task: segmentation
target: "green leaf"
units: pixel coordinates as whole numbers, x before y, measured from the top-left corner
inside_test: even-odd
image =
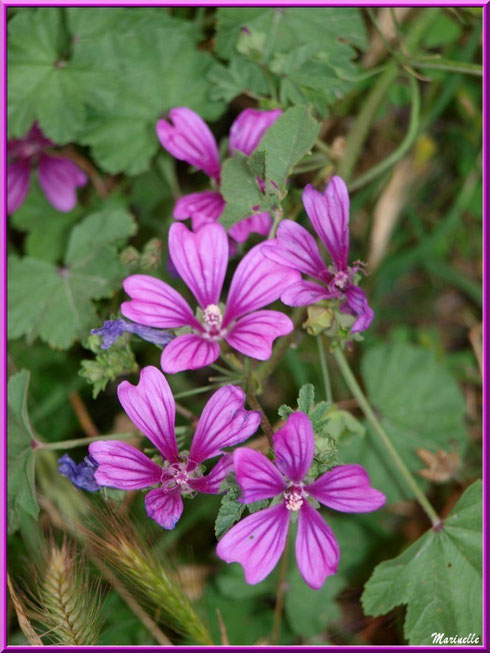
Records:
[[[385,614],[398,605],[407,604],[404,634],[410,645],[434,644],[432,633],[442,633],[449,637],[465,636],[473,632],[482,639],[482,580],[481,576],[482,548],[481,520],[482,514],[482,483],[478,480],[464,492],[440,531],[430,530],[395,559],[383,562],[377,567],[365,587],[362,600],[365,613],[374,616]]]
[[[15,256],[9,257],[9,337],[14,338],[25,335],[30,343],[38,336],[52,346],[63,349],[70,347],[74,340],[84,337],[97,320],[92,300],[110,296],[126,272],[119,260],[116,243],[125,241],[134,233],[135,225],[130,215],[125,211],[116,207],[109,207],[87,217],[71,231],[63,267],[57,267],[49,262],[27,257],[22,259]]]
[[[212,84],[212,89],[210,93],[210,98],[216,100],[221,100],[229,102],[239,95],[246,91],[250,92],[258,96],[263,96],[267,95],[269,88],[265,74],[258,64],[238,54],[232,56],[228,67],[218,63],[211,68],[208,75],[208,79]]]
[[[339,48],[349,47],[349,43],[361,49],[367,48],[368,40],[362,16],[358,9],[341,7],[331,8],[241,8],[218,8],[217,17],[216,52],[225,59],[232,57],[243,27],[247,27],[252,37],[254,32],[259,32],[265,35],[264,59],[271,57],[277,52],[288,52],[301,44],[341,39],[338,43]]]
[[[156,121],[174,106],[188,106],[204,118],[213,120],[220,116],[224,109],[224,104],[208,97],[212,87],[207,76],[215,60],[210,54],[197,49],[197,35],[191,22],[174,19],[162,10],[139,9],[137,13],[143,12],[142,23],[133,28],[129,21],[123,30],[111,29],[108,49],[112,74],[118,86],[117,113],[102,106],[90,113],[81,141],[92,147],[93,154],[100,166],[111,173],[125,172],[134,176],[148,169],[150,159],[160,147],[155,131]],[[98,37],[85,40],[84,49],[90,49]],[[131,10],[124,10],[124,15],[134,16],[135,12]]]
[[[239,520],[246,506],[238,502],[237,500],[240,495],[240,489],[237,485],[231,487],[223,497],[221,503],[221,504],[215,523],[215,535],[218,540]]]
[[[357,54],[353,47],[364,49],[368,42],[362,15],[357,8],[275,8],[219,9],[216,42],[216,51],[222,58],[231,60],[230,69],[234,65],[237,50],[248,57],[254,64],[269,68],[272,83],[279,87],[280,100],[282,104],[312,104],[321,116],[328,114],[328,106],[336,102],[350,90],[359,71],[358,66],[351,61]],[[247,88],[244,79],[234,73],[235,88],[241,85],[241,91],[248,90],[261,94],[258,90]]]
[[[23,370],[9,378],[8,389],[8,514],[9,533],[15,532],[19,527],[20,518],[24,512],[37,519],[39,511],[35,490],[35,470],[34,451],[32,447],[34,436],[27,411],[27,397],[30,374],[27,370]]]
[[[75,51],[70,56],[68,43],[70,36],[66,33],[63,23],[63,9],[53,8],[23,9],[9,21],[8,57],[9,135],[22,137],[36,119],[47,136],[60,144],[73,140],[80,134],[85,122],[88,105],[112,106],[115,99],[113,78],[108,72],[104,58],[95,56],[89,63]]]
[[[368,396],[395,447],[411,471],[416,474],[424,466],[415,451],[419,446],[435,453],[439,448],[449,452],[456,451],[462,456],[468,443],[464,426],[465,402],[459,387],[450,373],[431,351],[405,343],[392,344],[384,344],[370,348],[362,359],[361,368]],[[386,494],[389,503],[412,495],[410,491],[400,479],[378,438],[369,425],[365,438],[342,438],[339,443],[341,459],[345,462],[356,462],[365,466],[371,477],[373,484]],[[419,485],[425,485],[425,480],[419,479]]]
[[[268,185],[273,182],[278,187],[281,194],[285,193],[286,181],[293,168],[311,149],[317,137],[320,128],[319,124],[310,114],[309,110],[305,107],[298,106],[287,110],[279,118],[266,132],[257,149],[266,151],[266,181]]]
[[[297,406],[298,404],[298,410],[307,414],[313,409],[314,404],[315,392],[315,388],[313,384],[305,384],[300,388],[299,392]]]
[[[74,222],[80,217],[80,208],[78,204],[71,212],[63,213],[56,210],[47,200],[36,184],[30,191],[22,206],[9,218],[11,222],[17,229],[28,232],[24,244],[24,250],[26,255],[54,263],[60,260],[65,250],[69,234]]]
[[[323,586],[318,590],[311,589],[302,578],[296,564],[293,571],[288,574],[288,582],[289,586],[285,596],[285,610],[289,625],[295,634],[307,638],[313,637],[326,629],[328,625],[340,619],[341,615],[341,609],[335,598],[346,585],[346,580],[339,573],[327,578]]]
[[[85,359],[81,361],[79,373],[81,377],[85,378],[92,386],[92,396],[95,400],[101,391],[105,390],[108,383],[123,375],[127,375],[139,369],[129,343],[129,334],[123,334],[107,351],[100,348],[101,340],[100,336],[93,335],[89,336],[87,347],[93,351],[96,355],[95,359]]]
[[[218,221],[226,228],[231,227],[242,219],[250,216],[259,211],[259,209],[265,209],[265,199],[260,190],[255,176],[248,165],[247,161],[247,157],[239,156],[235,156],[234,158],[226,160],[222,166],[221,183],[221,192],[226,202],[225,208]]]

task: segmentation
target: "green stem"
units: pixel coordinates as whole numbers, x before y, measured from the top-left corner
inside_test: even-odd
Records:
[[[401,159],[412,146],[417,136],[419,127],[420,115],[420,93],[417,81],[411,75],[409,79],[411,90],[412,100],[412,104],[409,127],[404,139],[398,148],[392,153],[376,165],[371,168],[365,173],[356,178],[353,182],[349,184],[349,190],[356,190],[370,182],[370,181],[390,168]]]
[[[280,206],[272,212],[273,218],[273,224],[272,224],[270,232],[268,236],[268,239],[272,239],[275,237],[278,226],[282,219],[283,215],[283,210],[281,206]]]
[[[407,58],[407,63],[416,68],[442,70],[452,72],[472,75],[481,77],[483,73],[483,69],[481,65],[469,62],[456,61],[437,57],[438,58]]]
[[[359,406],[379,437],[383,445],[388,452],[399,471],[414,494],[417,500],[431,521],[434,528],[440,527],[441,520],[398,453],[392,443],[384,428],[376,416],[373,410],[356,379],[341,349],[337,348],[332,352],[346,383],[356,400]]]
[[[324,345],[323,339],[321,333],[316,337],[317,343],[322,373],[325,390],[325,393],[327,401],[332,402],[332,391],[330,378]]]
[[[365,100],[359,113],[353,128],[348,136],[343,158],[338,169],[338,173],[347,183],[355,167],[359,155],[372,123],[376,116],[377,112],[390,88],[396,79],[399,69],[397,62],[393,59],[388,65],[386,69],[380,76]],[[440,11],[440,8],[428,8],[412,23],[406,37],[406,48],[408,52],[414,51],[423,35]]]
[[[113,440],[130,440],[140,437],[138,433],[113,433],[115,434],[97,436],[89,438],[82,438],[56,442],[44,442],[36,441],[36,444],[34,448],[35,451],[42,450],[55,450],[70,449],[78,447],[85,446],[90,443],[98,441]]]
[[[174,395],[174,399],[178,399],[199,394],[204,393],[210,390],[216,389],[221,386],[221,383],[215,383],[210,385],[201,387],[186,391],[184,391]]]

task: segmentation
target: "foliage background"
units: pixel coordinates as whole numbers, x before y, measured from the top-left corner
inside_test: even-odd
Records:
[[[448,515],[466,487],[481,476],[481,278],[482,274],[481,97],[481,11],[477,9],[396,9],[396,28],[391,10],[231,8],[49,9],[10,8],[8,26],[8,137],[22,137],[35,120],[64,153],[79,163],[91,178],[72,213],[60,214],[49,205],[34,182],[23,207],[9,218],[9,373],[29,370],[29,424],[21,413],[25,382],[12,400],[19,406],[9,451],[14,463],[10,500],[9,571],[20,584],[25,571],[26,542],[34,540],[40,525],[62,532],[87,509],[85,499],[56,472],[56,453],[43,451],[36,461],[36,484],[40,508],[33,497],[34,453],[28,448],[32,431],[48,442],[130,430],[116,398],[117,379],[159,359],[155,346],[128,338],[104,357],[88,332],[116,313],[122,300],[121,281],[129,272],[142,271],[169,280],[166,237],[176,196],[206,187],[206,178],[173,160],[159,145],[153,126],[172,106],[189,106],[210,122],[216,137],[224,139],[235,116],[248,105],[266,108],[306,106],[321,127],[313,151],[296,162],[283,210],[306,225],[299,194],[306,182],[320,184],[334,172],[351,182],[351,256],[369,262],[365,289],[377,316],[363,343],[355,343],[349,357],[401,454],[442,516]],[[343,462],[361,462],[390,501],[385,510],[366,516],[328,515],[342,549],[340,571],[318,592],[307,589],[291,563],[280,642],[284,644],[370,644],[426,643],[430,625],[413,616],[419,600],[395,573],[387,576],[401,595],[379,607],[375,596],[359,597],[376,564],[395,557],[427,530],[428,521],[405,489],[368,428],[343,422],[339,413],[340,455]],[[186,575],[185,587],[197,601],[215,641],[221,641],[218,608],[232,645],[270,642],[277,579],[275,575],[254,588],[244,584],[241,571],[216,559],[213,521],[221,499],[203,496],[188,506],[174,532],[163,532],[141,514],[141,497],[130,496],[123,504],[150,539],[155,553],[168,556]],[[320,396],[322,383],[314,339],[302,335],[266,383],[260,401],[274,425],[280,404],[294,405],[300,386],[313,382]],[[156,635],[130,610],[117,589],[104,580],[106,614],[100,644],[152,644]],[[226,224],[245,214],[251,200],[231,163],[224,194],[229,203]],[[338,407],[363,420],[332,360],[333,391]],[[209,370],[171,377],[175,394],[208,384]],[[26,641],[12,608],[9,613],[9,643],[22,645]],[[460,605],[478,586],[438,589]],[[478,605],[457,621],[463,633],[476,631]],[[194,413],[199,414],[207,394],[181,400]],[[271,146],[267,165],[278,167],[283,159]],[[427,460],[439,450],[450,455],[431,468]],[[273,147],[288,146],[286,132]],[[158,623],[160,614],[149,607],[150,618]],[[73,452],[78,461],[86,454],[83,447]],[[170,630],[171,641],[186,642]],[[292,131],[303,127],[292,119]]]

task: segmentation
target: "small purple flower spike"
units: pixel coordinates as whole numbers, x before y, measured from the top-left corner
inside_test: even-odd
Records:
[[[221,170],[216,142],[207,124],[193,111],[185,107],[171,109],[169,116],[174,125],[165,120],[160,120],[156,125],[157,134],[163,147],[176,158],[185,161],[203,171],[219,185]],[[231,126],[229,140],[230,156],[237,150],[250,156],[257,147],[266,131],[281,116],[282,110],[261,111],[249,108],[241,112]],[[219,191],[203,191],[182,196],[175,204],[173,217],[178,220],[191,219],[193,232],[198,230],[205,224],[217,221],[224,210],[225,202]],[[229,230],[230,238],[239,243],[246,241],[252,232],[263,236],[268,236],[272,225],[270,213],[258,213],[240,221]]]
[[[327,472],[311,483],[305,480],[313,460],[315,443],[312,425],[307,415],[301,412],[291,414],[285,425],[274,436],[275,464],[258,451],[246,448],[237,449],[233,455],[236,477],[242,491],[241,502],[246,504],[275,497],[281,498],[277,504],[249,515],[226,533],[218,543],[216,554],[227,563],[238,562],[244,567],[246,583],[253,584],[261,582],[275,567],[284,549],[292,514],[298,513],[298,529],[295,548],[298,567],[305,582],[314,589],[320,588],[328,576],[336,572],[340,555],[339,547],[332,531],[309,501],[309,496],[330,508],[344,512],[369,512],[380,508],[385,502],[385,495],[370,486],[368,475],[360,465],[342,465]]]
[[[124,332],[128,332],[138,336],[145,340],[163,348],[166,345],[175,337],[167,330],[153,328],[138,324],[130,323],[120,318],[115,320],[109,320],[105,321],[102,327],[90,330],[92,335],[97,335],[102,337],[102,342],[101,349],[105,350],[109,349]]]
[[[29,189],[32,166],[37,165],[40,185],[47,199],[54,208],[62,212],[68,212],[73,209],[77,201],[76,188],[87,184],[87,178],[77,165],[67,158],[47,154],[45,150],[53,147],[55,143],[45,138],[36,122],[27,135],[20,139],[10,140],[7,145],[8,166],[7,171],[7,214],[17,211],[23,203]]]
[[[100,441],[89,444],[89,452],[99,466],[94,477],[99,485],[113,487],[124,490],[133,490],[159,486],[146,494],[145,503],[147,514],[165,529],[173,529],[183,511],[182,497],[197,492],[217,494],[221,483],[232,468],[232,457],[221,449],[241,443],[254,434],[260,423],[260,412],[244,410],[245,394],[240,388],[232,385],[224,386],[214,393],[207,403],[198,422],[192,444],[188,453],[179,452],[175,435],[175,402],[165,377],[157,368],[149,366],[143,369],[137,387],[124,380],[118,387],[118,397],[125,411],[134,424],[152,443],[159,451],[163,459],[163,466],[159,465],[131,445],[118,441]],[[207,475],[203,475],[201,465],[204,461],[221,455],[219,461]]]
[[[267,260],[262,253],[264,242],[252,248],[239,263],[232,279],[225,310],[219,306],[221,292],[227,268],[229,243],[225,229],[219,224],[207,224],[194,234],[182,224],[174,223],[169,230],[169,252],[179,275],[192,292],[201,310],[199,319],[195,317],[189,305],[179,293],[166,283],[147,275],[134,275],[126,278],[123,285],[131,300],[123,303],[120,309],[124,316],[140,324],[158,328],[190,327],[192,332],[177,336],[163,351],[160,363],[164,372],[171,373],[204,367],[214,362],[220,354],[219,341],[224,340],[233,348],[245,355],[261,360],[267,360],[271,354],[273,340],[292,331],[293,324],[289,317],[278,311],[259,310],[278,299],[288,286],[301,280],[299,273]]]
[[[61,475],[67,477],[77,488],[85,490],[89,492],[97,492],[100,488],[94,477],[97,468],[97,464],[91,456],[85,457],[84,461],[77,464],[73,459],[66,453],[58,459],[58,468]]]
[[[324,299],[338,298],[342,300],[339,310],[357,317],[351,328],[351,333],[361,332],[367,329],[371,324],[374,314],[363,291],[353,283],[353,277],[360,265],[348,266],[349,238],[349,199],[346,185],[340,177],[334,176],[323,194],[310,185],[306,186],[303,195],[303,202],[309,218],[317,234],[329,252],[333,263],[332,269],[325,265],[315,240],[307,230],[291,220],[283,220],[278,227],[276,239],[266,244],[264,248],[264,255],[271,260],[298,271],[322,283],[302,280],[286,289],[280,298],[288,306],[300,306],[312,304]]]

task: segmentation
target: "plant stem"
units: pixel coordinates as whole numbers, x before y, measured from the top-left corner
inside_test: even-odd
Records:
[[[332,402],[332,391],[330,378],[324,345],[324,342],[321,334],[319,334],[316,339],[317,339],[317,343],[323,379],[325,390],[326,401]]]
[[[47,442],[35,440],[33,441],[34,445],[33,448],[35,451],[44,450],[58,450],[71,449],[84,446],[93,442],[99,441],[120,440],[134,440],[143,437],[137,432],[133,432],[131,433],[117,433],[106,435],[102,435],[89,438],[82,438],[56,442]],[[175,427],[176,435],[186,431],[186,427]]]
[[[281,558],[278,584],[277,589],[276,602],[274,611],[273,626],[271,637],[271,644],[274,645],[279,642],[282,616],[283,612],[284,596],[286,588],[286,581],[289,541],[289,531],[288,533],[284,550]]]
[[[174,399],[178,399],[203,393],[220,387],[221,383],[215,383],[210,385],[201,387],[186,391],[181,392],[174,395]]]
[[[273,224],[272,224],[270,232],[268,236],[268,239],[272,239],[275,237],[278,226],[281,221],[283,216],[283,212],[282,207],[279,206],[279,207],[272,212],[273,216]]]
[[[368,400],[364,394],[353,373],[341,349],[337,348],[333,351],[333,355],[337,363],[346,383],[357,401],[359,406],[379,437],[383,445],[388,452],[399,471],[414,494],[417,500],[431,521],[434,528],[439,528],[442,522],[440,518],[422,491],[411,473],[396,450],[384,428],[375,414]]]
[[[409,127],[404,139],[397,149],[380,162],[358,177],[349,185],[349,190],[356,190],[369,182],[390,168],[401,159],[412,146],[415,141],[419,130],[420,114],[420,93],[417,81],[411,75],[409,79],[412,97],[412,104]]]
[[[256,397],[253,393],[247,393],[247,400],[251,408],[261,413],[261,427],[268,440],[270,446],[273,447],[273,440],[274,432],[272,427],[269,421]]]

